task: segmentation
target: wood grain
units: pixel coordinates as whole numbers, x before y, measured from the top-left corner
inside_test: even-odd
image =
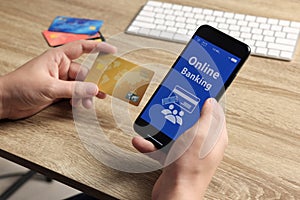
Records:
[[[229,136],[229,144],[223,161],[213,179],[206,193],[205,199],[300,199],[300,158],[299,154],[300,144],[300,48],[298,43],[296,54],[292,62],[287,62],[251,56],[226,94],[225,98],[226,112]],[[43,173],[64,183],[95,196],[110,199],[150,199],[152,187],[160,172],[156,172],[136,174],[117,171],[106,166],[94,158],[84,147],[80,140],[74,124],[72,110],[67,101],[58,103],[27,119],[15,121],[1,121],[0,138],[0,155],[13,161]],[[101,32],[108,38],[122,34],[141,6],[146,2],[145,0],[117,1],[90,0],[86,1],[74,0],[53,0],[49,1],[37,0],[0,0],[0,76],[8,73],[49,48],[41,35],[41,31],[47,29],[54,17],[60,15],[100,19],[105,21]],[[180,0],[170,0],[170,2],[234,12],[292,20],[300,20],[300,5],[299,0],[277,0],[269,1],[251,0],[247,1],[231,0],[226,1],[218,0],[204,1]],[[117,127],[110,110],[111,98],[102,101],[96,100],[97,116],[100,122],[105,128],[105,133],[112,142],[121,148],[135,152],[130,143],[131,135],[122,134],[121,130]],[[161,76],[157,77],[157,83],[172,63],[183,46],[166,42],[162,42],[164,46],[173,45],[176,49],[175,54],[163,52],[156,49],[144,50],[128,56],[137,62],[162,62],[166,67],[155,69],[162,72]],[[133,119],[141,108],[129,108]],[[155,88],[153,84],[148,92],[142,106]],[[145,42],[153,42],[145,38]]]

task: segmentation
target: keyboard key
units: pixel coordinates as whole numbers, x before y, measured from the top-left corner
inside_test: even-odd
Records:
[[[266,23],[267,22],[267,18],[263,17],[257,17],[256,20],[256,22],[261,23]]]
[[[191,18],[195,17],[194,16],[194,13],[188,12],[189,13],[184,13],[184,17]]]
[[[143,10],[148,11],[153,11],[154,7],[150,6],[144,6]]]
[[[199,14],[203,12],[203,9],[201,8],[193,8],[192,12],[196,14]]]
[[[164,9],[164,14],[171,15],[175,12],[173,11],[175,10],[167,9],[165,11]],[[175,18],[174,14],[173,17]]]
[[[151,30],[152,29],[143,28],[142,27],[139,31],[140,34],[144,35],[148,35]]]
[[[269,55],[272,56],[278,57],[280,53],[280,52],[281,51],[277,50],[270,49],[268,52]]]
[[[297,40],[298,36],[298,34],[296,34],[288,33],[286,37],[288,39],[290,39]]]
[[[234,13],[226,12],[226,14],[225,12],[223,16],[227,18],[232,19],[234,17]]]
[[[290,25],[290,21],[284,20],[280,20],[279,23],[279,25],[284,26],[289,26]]]
[[[269,18],[268,21],[269,24],[277,25],[279,21],[280,20],[276,19]]]
[[[177,30],[177,28],[173,27],[169,27],[168,26],[167,31],[174,32],[178,31]]]
[[[282,51],[280,54],[280,56],[284,58],[291,59],[292,57],[292,53],[290,52]]]
[[[258,28],[259,27],[259,23],[255,22],[249,22],[248,25],[249,27]]]
[[[268,50],[267,48],[258,47],[256,50],[257,53],[260,54],[266,55]]]
[[[192,7],[188,6],[183,6],[182,11],[187,12],[188,13],[192,11]]]
[[[156,30],[152,30],[147,34],[154,37],[159,37],[161,32],[162,31]]]
[[[158,7],[162,6],[162,2],[154,1],[148,1],[147,4],[148,5],[156,7]]]
[[[233,19],[227,19],[226,21],[228,24],[235,25],[237,24],[237,20]]]
[[[144,22],[139,21],[135,21],[131,24],[134,26],[146,28],[152,29],[155,28],[155,24]]]
[[[254,46],[255,42],[254,40],[250,39],[245,39],[244,42],[251,47]]]
[[[213,14],[213,10],[209,9],[204,9],[203,11],[203,15],[204,14],[208,16]]]
[[[214,11],[213,14],[215,17],[222,17],[224,13],[220,11]]]
[[[165,8],[171,8],[172,6],[172,4],[170,3],[163,3],[162,7]]]
[[[240,26],[235,25],[231,25],[230,24],[229,29],[233,31],[238,31],[240,28]]]
[[[241,35],[242,38],[246,39],[250,39],[252,35],[249,33],[244,33],[244,31]]]
[[[167,26],[163,25],[157,25],[156,28],[158,30],[166,30],[167,28]]]
[[[153,22],[156,24],[162,24],[160,25],[164,24],[165,20],[161,19],[157,19]]]
[[[153,10],[153,11],[157,13],[163,13],[164,9],[163,11],[163,8],[158,8],[160,7],[156,8]]]
[[[235,38],[241,37],[240,36],[240,32],[238,31],[230,31],[229,35],[230,33],[230,37],[231,36]]]
[[[257,34],[254,34],[252,37],[253,40],[257,40],[261,41],[263,39],[263,35],[259,34],[261,35]]]
[[[255,44],[255,46],[260,47],[266,47],[267,46],[267,42],[261,41],[257,41]]]
[[[283,29],[284,32],[291,33],[299,33],[299,29],[295,28],[285,27]]]
[[[293,47],[292,46],[279,44],[273,43],[269,43],[267,47],[271,49],[280,50],[291,52],[293,51]]]
[[[143,9],[140,13],[141,16],[150,17],[154,17],[155,15],[155,13],[153,12],[148,11],[144,10]]]
[[[237,25],[242,26],[247,26],[248,24],[248,22],[246,21],[239,21],[238,20]]]
[[[221,17],[218,17],[214,20],[219,23],[224,23],[226,21],[225,18]]]
[[[173,15],[167,15],[165,18],[165,20],[175,20],[176,17]]]
[[[290,45],[295,45],[293,44],[297,42],[294,40],[279,38],[277,38],[276,41],[276,43]]]
[[[165,39],[173,39],[174,33],[175,32],[161,32],[160,37],[164,38]]]
[[[132,26],[130,26],[127,31],[133,33],[138,33],[138,32],[140,29],[140,27]]]
[[[271,28],[271,30],[277,31],[281,31],[282,30],[282,26],[276,25],[272,25]]]
[[[164,24],[171,27],[175,25],[175,21],[168,20],[167,22],[166,20]]]
[[[181,16],[179,17],[180,16],[176,17],[176,22],[185,22],[186,20],[186,18]]]
[[[234,17],[234,19],[240,20],[244,20],[245,16],[246,15],[240,14],[235,14]]]
[[[186,30],[188,29],[178,29],[177,32],[178,34],[182,34],[186,35],[188,31]],[[193,28],[192,30],[194,30]]]
[[[224,24],[222,23],[217,26],[219,29],[226,29],[230,26],[228,24]]]
[[[187,20],[188,24],[186,25],[195,25],[197,21],[195,20],[197,19],[189,18]]]
[[[183,17],[184,13],[183,11],[176,11],[173,13],[177,16]]]
[[[255,16],[247,15],[245,19],[246,21],[253,22],[257,19],[256,18]]]
[[[182,42],[186,43],[190,38],[191,37],[186,35],[180,34],[175,34],[173,38],[173,40],[178,42]]]
[[[194,30],[197,29],[197,26],[193,24],[187,24],[186,27],[186,29]]]
[[[175,10],[181,10],[182,6],[180,5],[178,5],[174,4],[172,8]]]
[[[150,22],[150,23],[154,22],[154,18],[151,18],[143,16],[138,16],[136,19],[136,20],[146,22]]]
[[[197,19],[204,19],[205,17],[205,15],[201,14],[195,14],[194,18],[195,17]]]
[[[159,15],[158,13],[155,17],[159,19],[165,19],[166,15],[164,14],[159,13]]]
[[[175,24],[175,27],[180,28],[185,28],[185,23],[181,23],[179,22]]]
[[[275,37],[267,36],[265,36],[263,40],[267,42],[274,42],[275,41]]]
[[[262,29],[257,28],[253,28],[251,31],[251,33],[256,34],[262,34],[263,30],[262,32]]]
[[[300,29],[300,22],[291,22],[291,27]]]
[[[270,30],[264,30],[263,33],[263,35],[269,36],[273,36],[274,35],[274,31]]]
[[[251,28],[247,27],[241,27],[240,31],[248,33],[251,31]]]
[[[275,37],[285,38],[286,37],[286,33],[282,32],[276,32],[275,35]],[[298,36],[297,35],[297,37],[298,37]]]

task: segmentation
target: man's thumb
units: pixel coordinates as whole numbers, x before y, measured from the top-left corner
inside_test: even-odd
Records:
[[[55,98],[85,98],[95,96],[97,95],[99,90],[98,89],[97,85],[93,83],[87,82],[72,81],[68,81],[58,80],[56,84],[56,86],[53,92]]]

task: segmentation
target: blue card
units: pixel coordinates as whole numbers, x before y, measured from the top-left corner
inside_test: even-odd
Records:
[[[84,34],[93,35],[97,33],[101,27],[104,21],[100,20],[95,20],[87,19],[77,18],[62,16],[57,16],[53,21],[48,30],[49,31],[60,32],[64,32],[78,34]]]

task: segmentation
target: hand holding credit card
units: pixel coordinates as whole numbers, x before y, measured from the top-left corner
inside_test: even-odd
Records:
[[[133,105],[138,106],[142,99],[154,74],[154,72],[148,69],[126,60],[120,57],[117,57],[113,55],[99,55],[96,60],[89,72],[85,80],[85,81],[90,82],[97,84],[100,91],[127,102]]]

